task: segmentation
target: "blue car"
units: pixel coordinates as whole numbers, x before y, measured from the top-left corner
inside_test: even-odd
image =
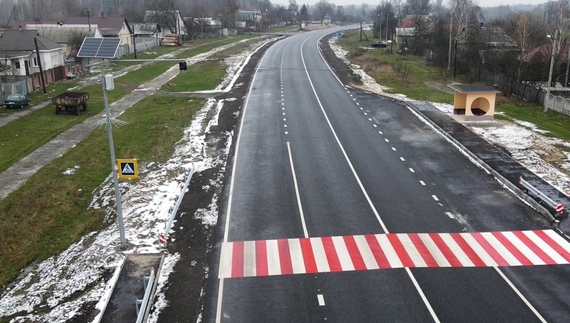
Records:
[[[6,98],[4,102],[5,107],[8,108],[22,108],[26,106],[30,105],[30,101],[25,95],[21,94],[11,94],[6,97]]]

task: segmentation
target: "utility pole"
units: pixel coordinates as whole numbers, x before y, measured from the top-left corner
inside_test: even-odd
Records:
[[[38,44],[37,37],[34,37],[34,40],[36,52],[37,61],[40,73],[40,78],[43,91],[44,94],[47,93],[45,81],[43,71],[40,57],[40,53]]]
[[[552,44],[551,58],[548,81],[547,90],[546,96],[544,104],[544,112],[546,113],[548,110],[548,100],[550,96],[551,85],[553,73],[554,61],[554,55],[555,57],[557,43],[559,32],[560,31],[556,30],[555,31],[554,39],[551,39]],[[551,38],[550,35],[547,35],[547,38]]]
[[[452,43],[452,39],[453,21],[453,8],[451,11],[450,17],[451,17],[450,21],[449,30],[449,42],[448,61],[448,65],[447,70],[450,71],[451,67],[451,61]]]

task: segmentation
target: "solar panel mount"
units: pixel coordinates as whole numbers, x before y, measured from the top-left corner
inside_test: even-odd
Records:
[[[120,43],[120,39],[116,38],[107,38],[85,37],[83,42],[78,52],[77,57],[90,58],[115,58],[117,54],[118,48]]]

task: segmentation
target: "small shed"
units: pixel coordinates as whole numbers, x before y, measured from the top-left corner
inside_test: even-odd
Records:
[[[464,121],[486,121],[493,120],[494,118],[496,95],[499,91],[492,87],[480,84],[463,84],[455,83],[447,86],[454,90],[454,106],[453,113],[454,115],[463,116]]]

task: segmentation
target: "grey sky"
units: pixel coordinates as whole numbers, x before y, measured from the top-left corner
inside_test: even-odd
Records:
[[[533,4],[533,5],[547,2],[549,0],[475,0],[479,5],[483,7],[504,5],[527,4]],[[344,0],[328,0],[328,2],[337,5],[359,5],[363,3],[367,3],[371,6],[375,6],[379,4],[384,1],[379,0],[373,1],[368,0],[364,1]],[[319,2],[319,0],[297,0],[297,4],[300,6],[307,4],[311,6]],[[288,0],[275,0],[271,3],[286,6],[288,5]],[[444,0],[444,4],[449,1]]]

